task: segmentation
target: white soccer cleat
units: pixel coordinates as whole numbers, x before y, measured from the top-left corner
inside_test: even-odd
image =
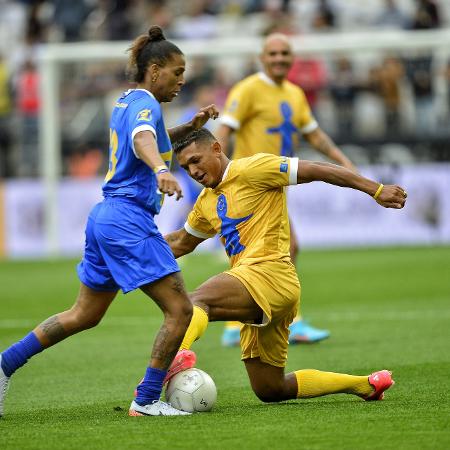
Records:
[[[173,407],[168,403],[158,400],[150,404],[142,406],[138,404],[133,400],[130,406],[129,412],[129,416],[170,416],[191,415],[191,413],[179,410]]]
[[[8,388],[10,378],[5,375],[1,367],[1,363],[2,357],[0,353],[0,417],[4,416],[3,415],[4,407],[4,399],[6,395]]]

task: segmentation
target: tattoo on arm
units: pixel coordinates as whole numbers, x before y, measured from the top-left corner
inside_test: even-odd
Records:
[[[49,318],[39,325],[40,330],[44,333],[50,344],[51,345],[55,344],[65,338],[69,335],[60,322],[58,315],[56,315]]]

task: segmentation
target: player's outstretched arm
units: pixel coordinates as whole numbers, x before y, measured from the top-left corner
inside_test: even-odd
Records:
[[[167,129],[168,134],[170,139],[172,143],[183,139],[191,132],[199,129],[203,127],[209,119],[215,120],[219,115],[218,108],[213,104],[207,106],[200,109],[192,119],[191,121],[185,123],[178,126]]]
[[[190,234],[183,228],[168,234],[163,237],[169,245],[176,259],[184,255],[192,252],[204,239],[199,238]]]
[[[297,181],[300,184],[315,181],[321,181],[338,186],[350,188],[364,192],[371,196],[381,205],[387,208],[401,209],[405,204],[407,195],[405,190],[399,186],[395,185],[383,185],[372,180],[366,178],[348,169],[329,163],[300,160],[298,164]]]

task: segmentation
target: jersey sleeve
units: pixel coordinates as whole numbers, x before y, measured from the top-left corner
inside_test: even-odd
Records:
[[[301,111],[299,119],[299,128],[302,134],[307,134],[315,130],[318,126],[317,122],[313,116],[308,102],[303,90],[299,88],[300,92],[299,103],[300,101],[300,111]]]
[[[187,232],[192,235],[202,239],[207,239],[215,236],[216,232],[213,227],[210,223],[204,216],[201,209],[202,195],[200,194],[192,210],[189,214],[184,227]]]
[[[157,125],[161,118],[161,106],[155,101],[151,101],[151,99],[141,99],[130,104],[129,117],[128,116],[129,124],[129,132],[134,154],[137,157],[134,147],[134,138],[136,134],[142,131],[151,131],[157,141],[157,133],[158,125]]]
[[[232,88],[227,98],[221,120],[221,123],[228,126],[234,130],[238,130],[242,124],[251,114],[251,100],[252,96],[249,91],[249,88],[244,84],[238,84]]]
[[[294,157],[277,156],[270,154],[258,154],[253,157],[240,160],[239,162],[243,164],[242,173],[251,185],[257,187],[264,189],[270,189],[297,184],[298,158]]]

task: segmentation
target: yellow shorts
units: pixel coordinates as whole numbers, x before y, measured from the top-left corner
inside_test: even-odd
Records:
[[[263,311],[263,324],[244,324],[241,330],[241,359],[258,358],[263,362],[279,367],[286,366],[288,344],[289,326],[297,314],[300,295],[300,285],[295,268],[292,263],[286,260],[277,260],[248,265],[242,265],[225,272],[241,281],[250,293],[255,301]]]

